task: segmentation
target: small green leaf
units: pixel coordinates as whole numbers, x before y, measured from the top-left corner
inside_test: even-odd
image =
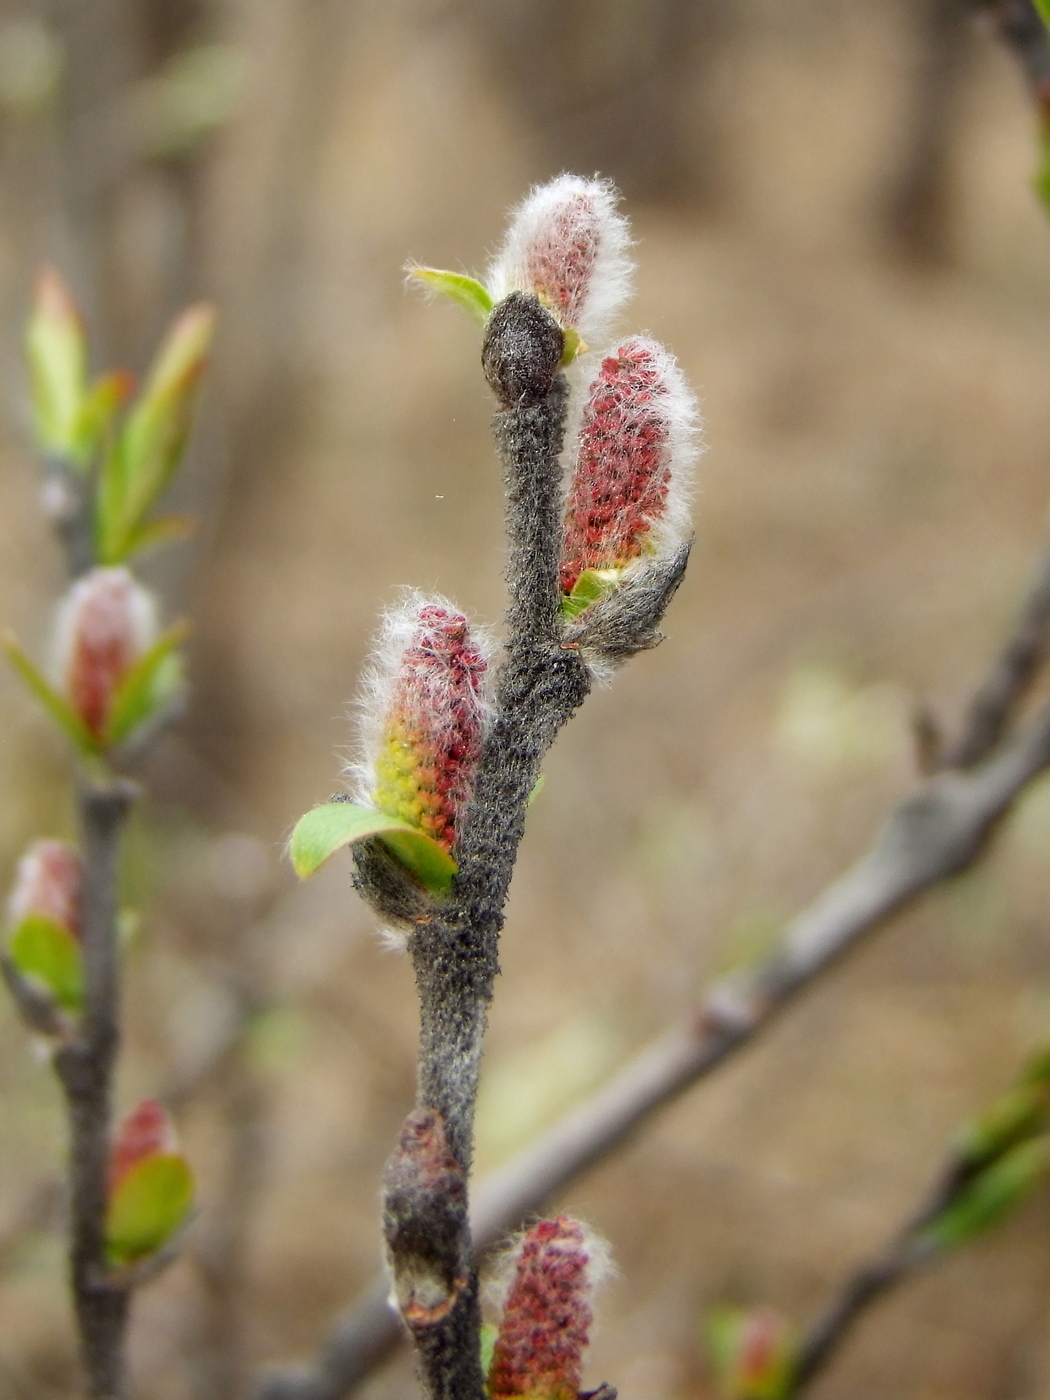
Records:
[[[621,581],[623,570],[613,568],[601,570],[586,569],[580,573],[570,593],[561,597],[561,609],[564,616],[570,619],[577,617],[589,606],[610,592]]]
[[[111,565],[122,563],[128,557],[147,514],[177,469],[188,437],[196,388],[208,356],[214,325],[214,311],[204,304],[189,308],[175,322],[158,351],[143,390],[130,411],[120,433],[112,439],[101,466],[96,503],[96,545],[100,563]]]
[[[1046,27],[1050,29],[1050,0],[1033,0],[1034,6],[1043,22]]]
[[[157,517],[138,526],[128,538],[125,558],[128,558],[161,545],[186,538],[194,533],[197,523],[195,517],[185,514],[171,514]]]
[[[455,862],[439,843],[402,820],[351,802],[333,802],[316,807],[302,817],[293,830],[289,848],[293,867],[300,878],[308,878],[332,855],[341,848],[372,837],[379,837],[395,857],[425,888],[438,895],[447,893],[457,869]]]
[[[586,353],[589,348],[575,328],[565,327],[564,332],[563,351],[560,363],[561,368],[567,367],[580,355]]]
[[[105,1228],[106,1253],[109,1264],[120,1267],[157,1251],[186,1220],[193,1200],[193,1177],[187,1161],[180,1153],[157,1153],[144,1158],[131,1167],[112,1190],[107,1212]]]
[[[8,950],[11,961],[21,976],[41,982],[60,1006],[69,1011],[79,1011],[83,1000],[83,967],[81,950],[78,941],[68,929],[43,916],[33,914],[22,919],[11,933]]]
[[[114,694],[106,727],[106,747],[118,745],[172,698],[182,682],[181,659],[172,654],[189,633],[190,625],[184,621],[167,629],[127,673]]]
[[[482,1324],[480,1335],[480,1359],[482,1374],[487,1377],[492,1365],[493,1356],[499,1333],[498,1327],[490,1323]]]
[[[986,1166],[1018,1143],[1045,1131],[1050,1124],[1050,1103],[1045,1086],[1034,1082],[1018,1086],[1003,1096],[964,1128],[955,1146],[956,1159],[961,1166],[970,1170],[978,1170]]]
[[[37,279],[33,309],[27,326],[26,349],[31,379],[36,436],[41,448],[66,458],[73,465],[82,469],[86,464],[77,448],[77,425],[84,395],[87,357],[84,329],[79,311],[62,279],[54,268],[41,269]]]
[[[477,280],[466,275],[427,267],[413,267],[407,269],[409,275],[430,288],[448,297],[466,309],[481,326],[485,324],[493,308],[494,303],[488,290]]]
[[[13,634],[8,632],[0,635],[0,642],[9,662],[51,716],[84,754],[96,755],[102,752],[104,746],[64,698],[51,685],[22,649]]]
[[[1050,1135],[1023,1141],[999,1157],[970,1183],[953,1203],[922,1231],[919,1238],[940,1249],[954,1248],[967,1242],[1001,1220],[1030,1195],[1050,1167]]]

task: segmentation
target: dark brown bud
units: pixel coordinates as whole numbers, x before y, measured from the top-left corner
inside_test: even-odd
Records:
[[[430,1109],[417,1109],[406,1118],[397,1150],[388,1163],[384,1179],[384,1229],[396,1300],[406,1322],[414,1331],[430,1328],[447,1316],[469,1282],[469,1260],[465,1255],[465,1243],[470,1240],[466,1224],[466,1180],[448,1146],[441,1115]]]
[[[504,408],[531,407],[542,401],[551,390],[561,362],[564,349],[564,333],[552,316],[534,296],[514,291],[495,307],[487,323],[482,352],[483,369],[490,386]]]

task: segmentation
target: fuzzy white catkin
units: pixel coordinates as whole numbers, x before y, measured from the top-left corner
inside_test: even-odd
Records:
[[[559,319],[576,330],[589,347],[607,336],[631,293],[633,265],[627,253],[631,243],[629,224],[617,211],[619,192],[606,180],[563,174],[548,183],[533,188],[512,214],[503,246],[489,269],[488,288],[497,301],[517,290],[539,295]],[[583,246],[587,251],[585,275],[572,262]],[[566,296],[551,295],[553,282],[558,283]],[[567,299],[571,303],[562,314],[557,303]],[[546,274],[537,280],[536,266],[543,266]]]

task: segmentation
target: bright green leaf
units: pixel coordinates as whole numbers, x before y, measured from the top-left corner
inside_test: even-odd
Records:
[[[1046,26],[1050,29],[1050,0],[1033,0],[1034,6]]]
[[[74,935],[66,928],[43,916],[31,914],[21,920],[13,930],[9,940],[8,951],[11,962],[22,976],[41,982],[60,1006],[69,1011],[79,1011],[83,1000],[83,966],[80,946]]]
[[[1005,1153],[975,1177],[954,1202],[921,1232],[920,1238],[941,1249],[953,1248],[967,1242],[1001,1220],[1032,1193],[1050,1166],[1050,1136],[1044,1136],[1022,1142]]]
[[[566,367],[582,354],[586,353],[589,348],[575,328],[565,327],[564,332],[563,352],[560,363],[561,367]]]
[[[153,1253],[166,1243],[187,1218],[193,1200],[193,1178],[188,1163],[180,1153],[157,1153],[144,1158],[129,1169],[112,1191],[106,1216],[105,1235],[107,1259],[111,1265],[119,1267]]]
[[[214,328],[214,311],[206,305],[192,306],[178,318],[159,350],[143,389],[129,413],[121,432],[113,439],[102,463],[96,505],[96,542],[100,563],[111,565],[123,562],[132,550],[147,513],[168,484],[181,459],[189,430],[197,383],[205,365]]]
[[[379,837],[399,862],[430,891],[438,895],[447,893],[457,869],[455,862],[439,843],[402,820],[351,802],[333,802],[316,807],[302,817],[294,829],[289,848],[293,867],[301,878],[308,878],[332,855],[341,848],[372,837]]]
[[[493,308],[494,303],[488,290],[477,280],[466,275],[427,267],[413,267],[408,268],[408,274],[428,287],[450,298],[466,309],[481,325],[485,324]]]
[[[173,654],[191,630],[188,623],[182,622],[168,628],[126,674],[113,697],[106,728],[106,746],[116,746],[172,699],[182,680],[181,660]]]
[[[77,448],[77,426],[85,393],[86,347],[83,324],[78,310],[62,279],[53,268],[45,268],[38,274],[33,309],[27,326],[26,351],[30,373],[36,435],[41,448],[66,458],[79,468],[86,465]]]
[[[622,577],[622,570],[613,568],[602,570],[584,570],[578,577],[570,593],[561,597],[561,609],[564,616],[570,619],[577,617],[589,606],[604,596],[614,588]]]
[[[499,1333],[498,1329],[494,1324],[487,1323],[482,1325],[480,1333],[480,1355],[481,1369],[484,1376],[488,1376],[492,1363],[495,1348]]]
[[[1045,1131],[1050,1124],[1050,1100],[1044,1085],[1029,1083],[1017,1087],[1002,1097],[964,1128],[955,1146],[955,1155],[960,1165],[972,1170],[984,1167],[1018,1143]]]
[[[47,711],[84,754],[96,755],[102,751],[104,746],[64,698],[52,686],[22,649],[13,634],[8,632],[0,635],[0,642],[9,662]]]

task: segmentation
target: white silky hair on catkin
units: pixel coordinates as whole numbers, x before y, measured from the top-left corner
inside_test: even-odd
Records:
[[[402,665],[403,655],[415,639],[421,610],[428,606],[437,607],[455,616],[466,616],[455,605],[439,595],[426,594],[417,590],[406,590],[397,602],[383,613],[374,649],[362,675],[361,692],[352,707],[357,732],[356,757],[347,764],[345,771],[352,800],[366,806],[372,806],[376,766]],[[496,645],[487,630],[470,623],[468,618],[468,639],[482,655],[488,666],[477,702],[477,711],[483,737],[490,730],[493,714],[491,699],[491,663]]]
[[[621,195],[611,182],[600,177],[586,178],[566,173],[545,184],[534,187],[512,213],[504,243],[492,263],[488,275],[488,288],[497,302],[516,290],[531,292],[528,280],[529,251],[543,236],[558,212],[582,198],[592,211],[597,241],[595,259],[583,304],[574,327],[589,346],[605,337],[631,294],[634,266],[628,254],[632,242],[628,220],[616,210]]]
[[[618,342],[597,359],[598,370],[604,360],[635,348],[643,349],[650,357],[664,390],[657,402],[657,413],[668,429],[665,452],[669,470],[668,488],[662,512],[652,523],[650,533],[652,552],[661,555],[669,553],[692,536],[692,504],[695,487],[695,465],[703,451],[702,422],[698,401],[675,358],[661,343],[640,333]],[[567,440],[571,445],[564,458],[564,489],[568,496],[579,450],[579,438],[588,405],[601,383],[593,369],[594,377],[586,392],[574,396]],[[644,569],[653,556],[646,551],[627,568],[627,574]]]
[[[663,555],[678,547],[692,535],[692,506],[695,484],[695,466],[703,450],[702,423],[697,399],[673,355],[660,343],[646,336],[632,337],[623,344],[644,346],[651,354],[665,392],[659,399],[658,410],[667,427],[667,458],[669,466],[669,480],[664,509],[651,526],[652,543],[657,554]]]
[[[513,1282],[528,1230],[522,1230],[509,1238],[506,1247],[491,1261],[491,1271],[484,1288],[485,1299],[493,1310],[502,1315]],[[571,1223],[581,1229],[583,1236],[582,1246],[587,1256],[587,1288],[591,1297],[603,1283],[616,1276],[617,1270],[612,1258],[610,1245],[602,1235],[587,1223],[575,1217],[567,1217]]]

